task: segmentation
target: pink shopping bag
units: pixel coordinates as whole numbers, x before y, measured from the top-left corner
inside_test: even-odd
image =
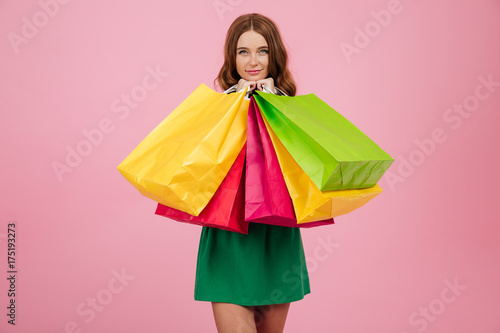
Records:
[[[247,135],[246,169],[245,180],[245,220],[249,222],[261,223],[289,227],[300,227],[305,228],[318,226],[335,223],[332,218],[326,220],[297,224],[292,203],[272,142],[257,105],[253,97],[251,97],[248,112]]]

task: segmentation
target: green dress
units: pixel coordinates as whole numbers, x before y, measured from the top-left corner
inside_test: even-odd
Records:
[[[200,239],[197,263],[194,297],[198,301],[222,302],[248,306],[276,304],[293,302],[301,299],[310,292],[309,278],[307,270],[300,229],[256,223],[249,223],[248,235],[209,227],[203,227]]]

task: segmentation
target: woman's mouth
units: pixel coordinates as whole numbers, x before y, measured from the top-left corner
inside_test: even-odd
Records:
[[[251,75],[256,75],[260,73],[262,71],[260,70],[247,70],[247,74],[248,73]]]

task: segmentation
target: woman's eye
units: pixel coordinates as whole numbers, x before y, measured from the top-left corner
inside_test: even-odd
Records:
[[[237,53],[240,54],[246,54],[249,53],[245,50],[241,50]],[[260,50],[259,53],[269,54],[268,53],[270,52],[267,50]]]

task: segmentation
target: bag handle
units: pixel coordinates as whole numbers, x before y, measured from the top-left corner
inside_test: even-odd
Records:
[[[231,92],[236,91],[237,84],[235,85],[234,85],[229,88],[222,93],[227,94]]]
[[[222,93],[227,94],[234,91],[235,92],[236,92],[237,84],[236,84],[232,86]],[[271,91],[270,88],[265,85],[262,85],[262,87],[265,92],[274,94],[275,93]],[[279,94],[285,96],[289,96],[277,87],[275,87],[275,89]],[[246,96],[249,93],[248,88],[249,90],[249,86],[247,86]],[[241,92],[243,91],[238,91]]]
[[[236,92],[237,84],[236,84],[232,86],[222,93],[227,94],[234,91],[235,92]],[[249,86],[247,86],[246,93],[245,95],[248,95],[249,91]],[[241,92],[244,90],[241,90],[237,92]]]
[[[263,90],[268,92],[269,93],[276,94],[270,90],[270,88],[263,84],[262,86]],[[289,96],[282,91],[282,90],[277,87],[275,87],[275,90],[280,94],[284,96]]]

